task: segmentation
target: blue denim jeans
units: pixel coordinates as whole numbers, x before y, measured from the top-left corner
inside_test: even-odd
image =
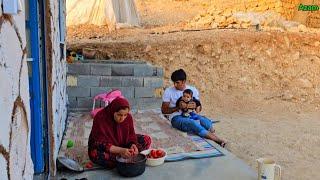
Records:
[[[185,117],[181,115],[177,115],[172,118],[171,123],[173,127],[182,131],[187,132],[191,132],[200,136],[200,137],[204,137],[209,133],[208,129],[209,131],[211,129],[213,125],[211,120],[203,116],[200,116],[199,114],[200,125],[199,122],[189,117]]]

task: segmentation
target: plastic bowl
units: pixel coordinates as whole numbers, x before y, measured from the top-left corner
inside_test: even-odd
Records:
[[[146,164],[149,166],[158,166],[164,163],[165,159],[167,155],[167,152],[163,149],[159,149],[163,151],[164,151],[165,155],[163,157],[154,159],[155,158],[147,158]],[[156,149],[147,149],[149,150],[145,150],[140,153],[143,154],[147,156],[151,151],[152,150],[158,150]]]

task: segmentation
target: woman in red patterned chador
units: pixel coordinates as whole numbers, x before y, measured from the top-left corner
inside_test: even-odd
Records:
[[[88,148],[88,154],[91,161],[102,166],[109,168],[115,167],[115,162],[116,156],[121,156],[125,158],[138,154],[141,151],[145,150],[149,148],[151,144],[151,139],[149,136],[145,135],[136,134],[134,128],[133,119],[130,113],[129,114],[130,109],[128,101],[126,99],[118,97],[110,103],[107,107],[100,111],[95,115],[92,129],[89,137]]]

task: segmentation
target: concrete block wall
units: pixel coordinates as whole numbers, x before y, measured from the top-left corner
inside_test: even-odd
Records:
[[[90,60],[82,63],[70,64],[68,66],[67,81],[68,106],[70,110],[90,110],[93,105],[93,97],[101,93],[110,91],[114,89],[119,89],[125,97],[129,100],[130,104],[133,109],[142,109],[159,108],[162,102],[161,97],[163,89],[163,69],[159,67],[154,67],[149,64],[141,62],[125,61],[96,61]],[[97,102],[95,107],[104,106],[103,102]]]

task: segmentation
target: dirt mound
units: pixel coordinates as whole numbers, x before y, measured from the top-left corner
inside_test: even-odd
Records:
[[[297,22],[285,20],[282,15],[274,11],[258,12],[243,12],[232,9],[225,9],[223,10],[214,8],[210,8],[207,12],[202,14],[198,15],[190,21],[188,22],[187,27],[199,29],[204,28],[226,28],[241,29],[254,28],[258,30],[275,30],[295,32],[307,32],[320,33],[319,29],[312,28],[308,28],[304,25]]]
[[[72,40],[81,39],[87,38],[88,39],[93,39],[100,38],[106,36],[110,33],[107,25],[105,26],[87,25],[83,24],[85,25],[81,25],[69,26],[67,30],[68,39],[74,39]]]
[[[320,40],[317,34],[308,34],[290,33],[284,34],[280,32],[260,32],[244,30],[214,30],[205,32],[193,32],[187,33],[181,32],[161,35],[151,34],[142,38],[142,34],[127,34],[127,36],[113,36],[110,40],[106,39],[103,45],[90,44],[70,46],[72,50],[77,50],[85,48],[95,49],[112,59],[128,59],[147,60],[154,64],[164,67],[166,71],[165,76],[168,80],[172,71],[177,68],[184,67],[190,75],[190,81],[198,86],[201,91],[211,94],[218,90],[226,91],[231,90],[240,90],[249,93],[267,93],[263,96],[268,99],[273,98],[296,102],[311,101],[320,94],[319,84],[320,68]],[[104,58],[100,54],[99,58]],[[209,91],[206,87],[210,87]]]
[[[272,157],[284,168],[283,179],[312,179],[319,176],[318,166],[320,161],[319,138],[320,81],[318,77],[320,76],[320,36],[316,34],[280,32],[270,32],[243,30],[219,30],[214,30],[194,32],[182,32],[163,34],[153,34],[138,32],[130,32],[122,30],[101,40],[82,41],[85,43],[68,44],[70,49],[79,50],[86,48],[95,49],[114,59],[125,59],[144,60],[164,68],[165,86],[171,85],[170,76],[173,71],[179,68],[183,68],[187,71],[189,83],[194,85],[201,91],[201,97],[206,115],[222,122],[217,125],[217,133],[228,141],[232,152],[256,169],[255,159],[261,157]],[[309,174],[302,171],[307,167]]]

